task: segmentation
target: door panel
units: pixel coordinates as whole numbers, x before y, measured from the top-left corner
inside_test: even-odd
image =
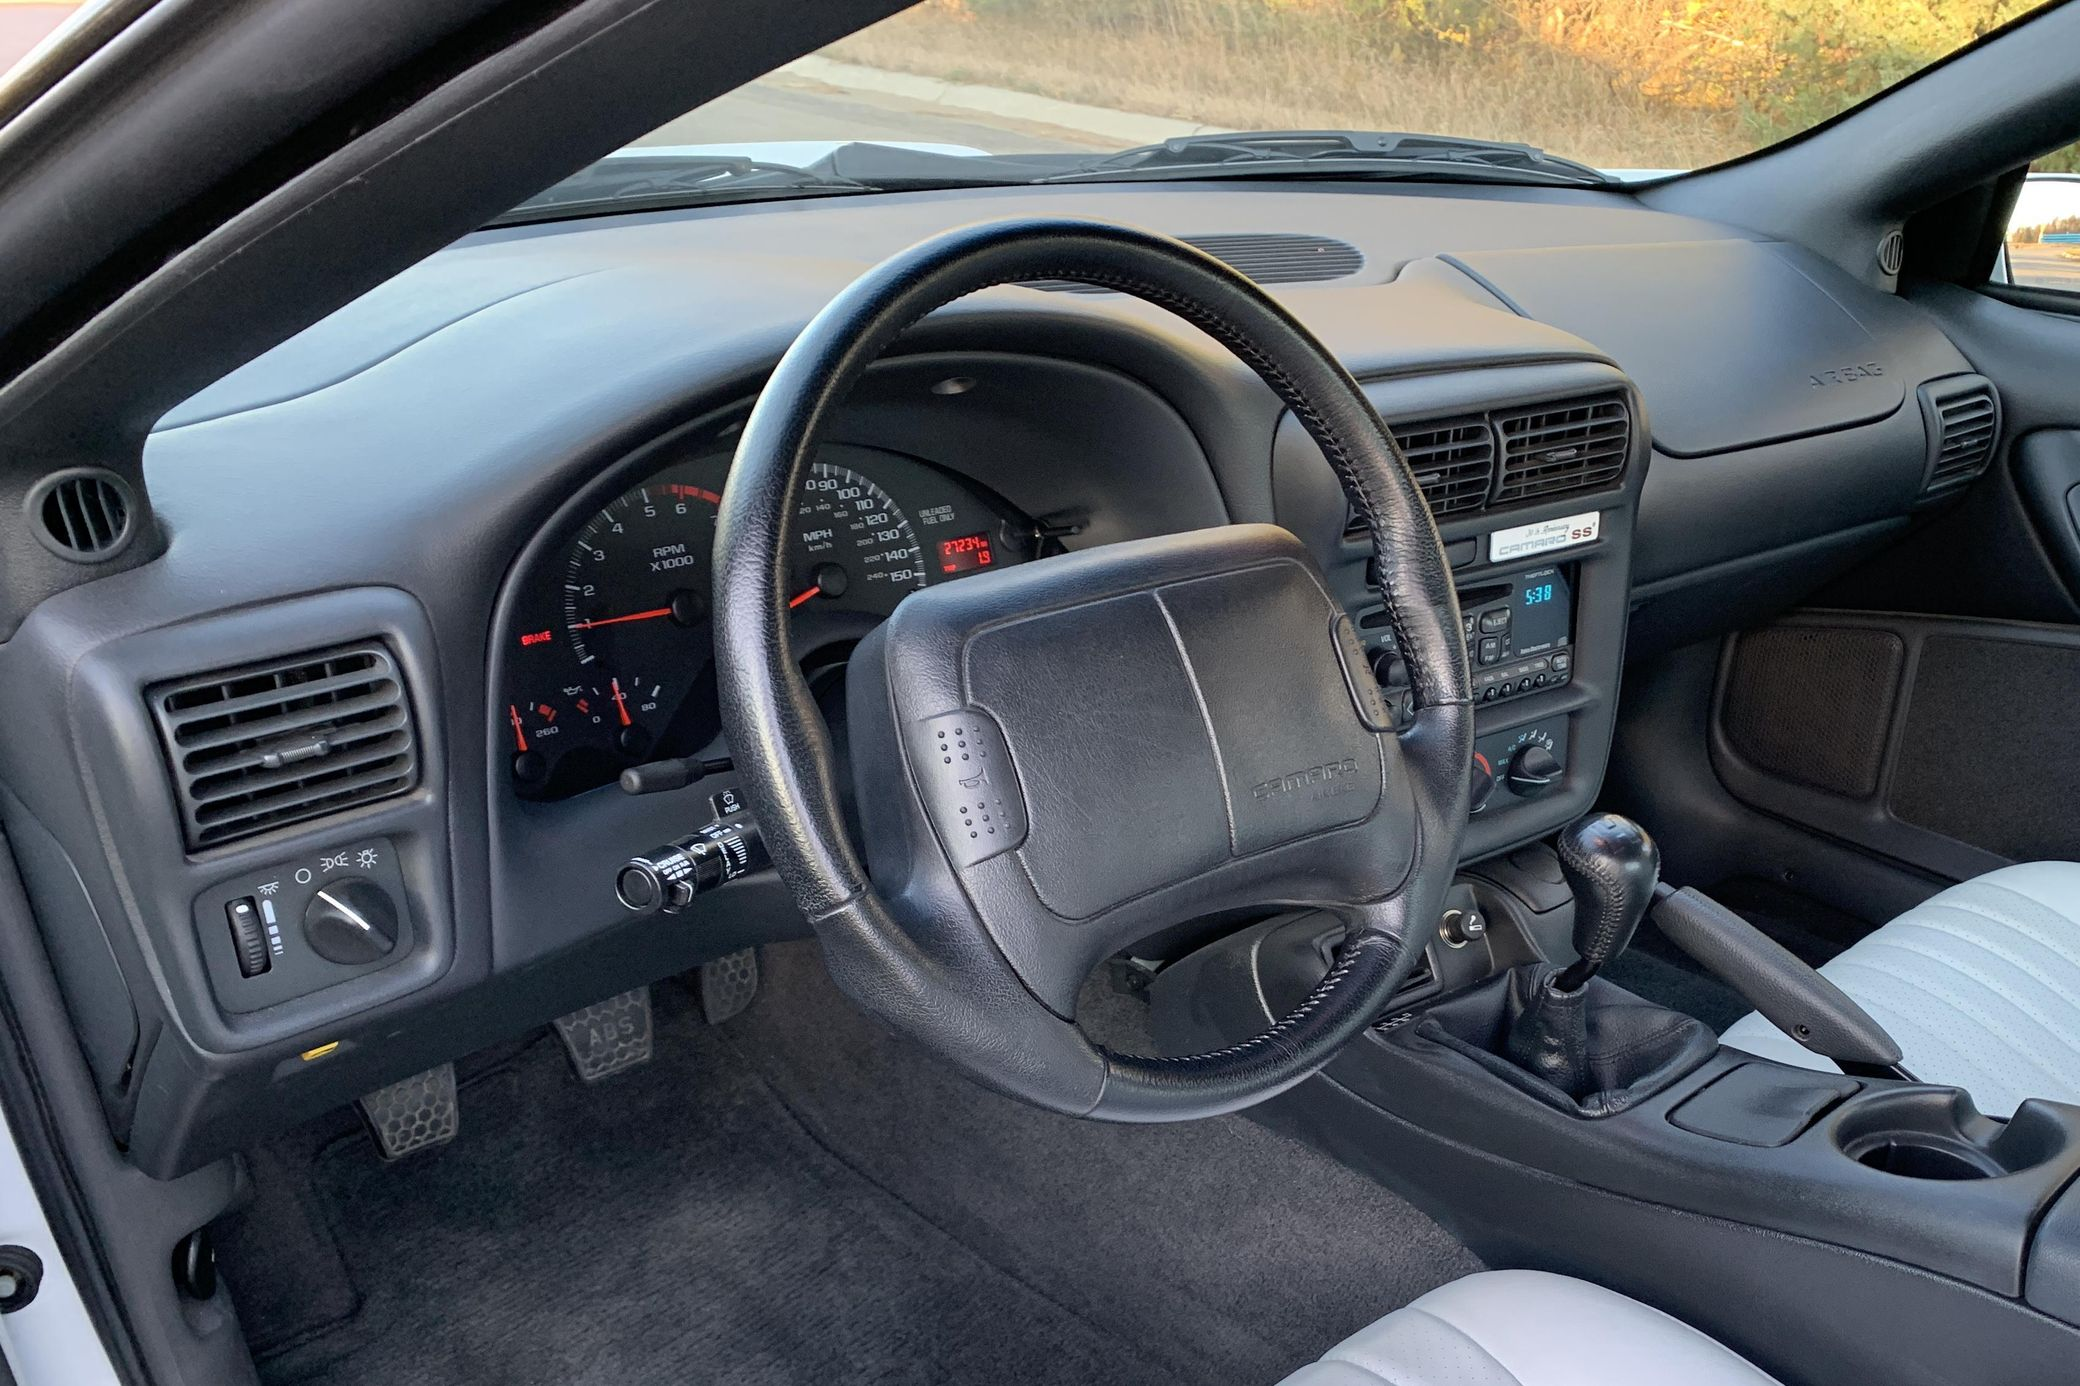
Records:
[[[1735,797],[1754,808],[1948,879],[1963,879],[2013,860],[2080,857],[2080,752],[2072,728],[2073,696],[2080,691],[2080,627],[1838,611],[1805,611],[1726,642],[1709,726],[1714,769]]]

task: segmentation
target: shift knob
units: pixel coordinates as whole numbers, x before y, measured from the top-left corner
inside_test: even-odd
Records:
[[[1574,945],[1580,960],[1557,976],[1554,985],[1564,992],[1576,990],[1623,951],[1652,903],[1659,874],[1659,852],[1650,836],[1636,822],[1614,813],[1591,814],[1564,828],[1557,839],[1560,864],[1575,898]]]

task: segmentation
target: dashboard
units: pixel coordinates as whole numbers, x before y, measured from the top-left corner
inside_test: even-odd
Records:
[[[721,733],[710,620],[717,513],[731,458],[725,451],[673,461],[617,495],[516,578],[515,624],[500,634],[508,656],[502,722],[511,739],[510,770],[515,793],[530,799],[560,799],[617,781],[624,771],[665,759],[693,757]],[[972,483],[919,460],[875,449],[841,446],[826,449],[811,466],[796,497],[789,589],[793,641],[816,686],[823,672],[841,668],[844,653],[913,590],[1030,560],[1043,540],[1033,521]]]
[[[1301,235],[1349,245],[1336,278],[1270,286],[1360,380],[1429,494],[1461,594],[1480,704],[1466,860],[1499,858],[1587,808],[1604,777],[1626,655],[1693,642],[1766,618],[1901,533],[1925,504],[1933,442],[1916,394],[1971,367],[1927,317],[1886,289],[1738,228],[1654,211],[1620,190],[1230,184],[961,190],[633,215],[468,236],[169,413],[147,447],[145,481],[168,548],[152,563],[58,594],[1,644],[0,812],[110,1122],[139,1168],[166,1178],[373,1089],[612,995],[807,926],[772,873],[756,873],[665,921],[632,918],[613,895],[620,864],[715,819],[734,789],[716,710],[708,571],[735,432],[792,335],[866,265],[947,227],[996,216],[1069,213],[1261,244]],[[1197,331],[1127,297],[1037,285],[978,293],[913,327],[840,410],[801,493],[789,575],[795,650],[840,738],[846,653],[909,592],[1092,546],[1246,520],[1281,523],[1307,543],[1354,620],[1391,707],[1407,689],[1369,570],[1370,548],[1320,452],[1256,377]],[[382,948],[342,946],[318,897],[347,892],[392,911]],[[323,749],[301,725],[325,697]],[[699,779],[648,769],[690,760]],[[53,746],[78,773],[49,774]]]

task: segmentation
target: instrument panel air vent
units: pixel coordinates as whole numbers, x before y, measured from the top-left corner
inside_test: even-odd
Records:
[[[1221,260],[1261,285],[1327,281],[1349,277],[1364,267],[1364,254],[1348,242],[1319,235],[1296,233],[1232,233],[1183,237],[1185,242]],[[1106,287],[1067,280],[1027,281],[1025,287],[1057,292],[1094,294],[1115,292]]]
[[[1493,416],[1499,440],[1501,459],[1494,500],[1497,505],[1543,499],[1561,494],[1603,488],[1623,475],[1631,447],[1631,416],[1623,395],[1611,394],[1499,412]]]
[[[1493,480],[1495,447],[1493,430],[1484,416],[1474,415],[1419,423],[1391,425],[1390,432],[1401,449],[1434,516],[1441,518],[1450,514],[1481,509],[1486,503]],[[1365,538],[1366,524],[1353,513],[1347,521],[1344,538],[1353,540]]]
[[[112,558],[130,543],[135,527],[135,507],[129,485],[113,473],[100,468],[71,468],[43,478],[31,491],[27,504],[38,537],[45,546],[60,557],[75,563],[100,563]]]
[[[172,771],[189,849],[215,848],[262,832],[406,793],[420,778],[413,725],[403,677],[387,646],[369,641],[157,685],[146,693]]]
[[[1921,496],[1925,499],[1946,495],[1966,487],[1986,471],[1993,457],[2000,429],[1999,401],[1990,380],[1969,374],[1931,383],[1920,388],[1929,454]]]

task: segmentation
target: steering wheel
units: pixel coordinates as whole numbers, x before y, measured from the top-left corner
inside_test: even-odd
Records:
[[[1411,970],[1449,885],[1466,819],[1473,724],[1461,620],[1436,528],[1403,457],[1353,379],[1307,330],[1242,275],[1202,252],[1154,233],[1086,220],[1023,219],[972,226],[921,243],[867,272],[816,315],[779,362],[745,426],[720,506],[715,567],[717,653],[725,728],[748,804],[842,991],[871,1013],[1000,1091],[1064,1114],[1120,1121],[1186,1120],[1247,1107],[1311,1075],[1377,1018]],[[866,863],[847,836],[831,742],[791,650],[787,601],[791,506],[835,409],[892,340],[930,311],[987,286],[1064,279],[1135,295],[1202,328],[1250,366],[1308,428],[1370,529],[1386,611],[1413,680],[1414,725],[1397,735],[1354,630],[1307,550],[1285,529],[1251,523],[1105,546],[913,592],[852,656],[846,714]],[[1076,991],[1098,962],[1164,927],[1197,917],[1315,907],[1342,920],[1346,938],[1328,974],[1297,1007],[1265,1032],[1218,1051],[1168,1059],[1123,1055],[1092,1044],[1074,1024]]]

